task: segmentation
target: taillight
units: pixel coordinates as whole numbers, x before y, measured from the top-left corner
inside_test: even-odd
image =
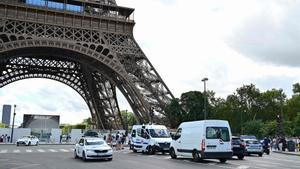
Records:
[[[205,149],[205,139],[202,139],[201,146],[201,150],[204,151]]]

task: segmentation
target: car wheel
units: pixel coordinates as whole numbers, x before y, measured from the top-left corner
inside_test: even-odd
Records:
[[[19,143],[15,144],[18,146],[19,146]]]
[[[260,156],[258,157],[262,157],[263,154],[261,153],[257,154]]]
[[[74,151],[74,158],[77,159],[78,157],[77,153],[76,152],[76,148]]]
[[[137,150],[133,148],[132,150],[135,154],[137,151]]]
[[[244,155],[238,155],[238,159],[241,160],[245,159],[244,158]]]
[[[82,157],[83,161],[87,161],[86,156],[84,150],[82,153]]]
[[[29,147],[31,144],[31,142],[29,142],[28,145]]]
[[[201,158],[200,157],[199,152],[196,151],[196,150],[192,153],[193,159],[193,161],[198,162],[199,162]]]
[[[228,159],[219,159],[221,163],[225,163],[227,160]]]
[[[172,159],[176,159],[177,157],[176,153],[175,152],[174,148],[171,148],[170,151],[170,155]]]
[[[36,146],[38,146],[38,144],[40,143],[36,142]]]
[[[155,154],[155,147],[153,146],[148,146],[147,149],[149,155],[151,155]]]

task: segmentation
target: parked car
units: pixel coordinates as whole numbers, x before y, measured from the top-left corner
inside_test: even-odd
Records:
[[[96,131],[90,130],[89,130],[85,132],[83,136],[88,137],[99,137],[99,135]]]
[[[75,146],[74,153],[74,157],[76,158],[80,157],[85,161],[89,159],[106,159],[110,161],[113,159],[113,151],[112,149],[103,139],[94,137],[84,137],[80,139],[80,141]]]
[[[249,155],[254,154],[258,154],[261,158],[263,154],[263,149],[261,143],[256,139],[245,139],[243,140],[246,145],[246,154]]]
[[[223,164],[228,159],[232,158],[231,139],[231,130],[228,121],[220,120],[204,120],[202,121],[184,122],[180,124],[179,128],[177,130],[176,134],[173,136],[170,148],[170,155],[172,159],[178,158],[176,156],[181,156],[189,158],[193,158],[194,161],[198,161],[204,159],[219,159]]]
[[[35,136],[30,135],[28,136],[23,136],[22,138],[18,139],[17,140],[16,144],[17,146],[22,145],[28,145],[26,146],[34,145],[38,146],[39,142],[39,139]]]
[[[238,137],[234,136],[232,136],[232,146],[233,156],[237,156],[238,158],[238,159],[242,160],[244,157],[246,151],[246,147],[244,142]]]

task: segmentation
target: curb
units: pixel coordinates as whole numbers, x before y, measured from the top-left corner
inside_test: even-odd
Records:
[[[273,152],[275,153],[288,155],[299,156],[300,156],[300,153],[298,154],[290,152],[274,151]]]

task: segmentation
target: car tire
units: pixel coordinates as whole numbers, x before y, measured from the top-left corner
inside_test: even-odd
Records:
[[[87,161],[86,156],[84,150],[82,153],[82,159],[83,161]]]
[[[224,163],[228,160],[226,159],[219,159],[220,161],[220,163]]]
[[[77,153],[76,152],[76,148],[74,151],[74,158],[77,159],[78,157]]]
[[[170,149],[170,153],[169,153],[172,159],[176,159],[177,157],[177,156],[173,147]]]
[[[133,148],[132,151],[135,153],[137,153],[137,150]]]
[[[260,158],[261,157],[264,155],[261,153],[258,154]]]
[[[38,144],[40,143],[36,142],[36,146],[38,146]]]
[[[29,147],[31,144],[31,142],[29,142],[28,145]]]
[[[199,154],[199,151],[198,153],[195,149],[195,152],[194,150],[192,154],[193,160],[193,161],[198,162],[199,162],[201,158]]]
[[[18,146],[19,146],[19,143],[15,144]]]
[[[148,146],[147,149],[148,154],[151,155],[155,154],[155,147],[153,146]]]
[[[244,158],[244,155],[238,155],[238,159],[241,160],[245,159]]]

